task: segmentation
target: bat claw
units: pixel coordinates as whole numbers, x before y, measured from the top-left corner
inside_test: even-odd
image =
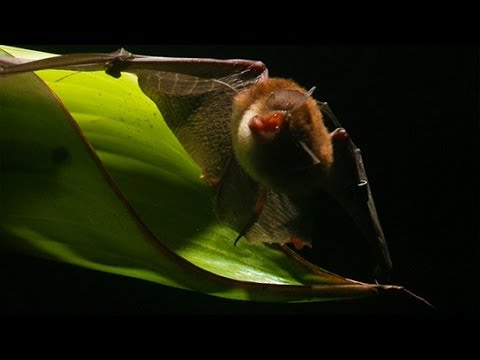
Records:
[[[347,131],[343,128],[340,127],[331,132],[330,134],[332,141],[340,140],[344,141],[344,140],[348,139],[349,135]]]
[[[234,241],[233,245],[234,245],[235,248],[238,242],[243,236],[243,235],[241,232]]]
[[[369,197],[368,192],[368,183],[366,180],[362,180],[356,185],[357,193],[358,195],[363,202],[368,202]]]
[[[134,56],[131,53],[122,48],[117,51],[111,54],[115,57],[110,61],[105,64],[105,73],[115,78],[120,78],[126,61]]]

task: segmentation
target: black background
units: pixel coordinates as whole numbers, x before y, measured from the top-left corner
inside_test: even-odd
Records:
[[[247,46],[140,46],[120,44],[108,46],[44,46],[18,45],[24,47],[57,53],[72,52],[111,52],[122,46],[135,53],[153,55],[189,57],[242,58],[261,60],[269,67],[270,75],[294,79],[306,88],[316,86],[315,98],[328,102],[363,153],[369,178],[394,265],[392,283],[402,285],[430,301],[438,310],[432,314],[465,315],[478,314],[479,308],[477,272],[479,256],[478,241],[478,165],[477,152],[479,123],[478,70],[478,48],[447,45],[357,45]],[[433,313],[404,299],[386,298],[334,304],[259,304],[229,301],[140,281],[7,253],[0,255],[2,268],[0,276],[0,310],[6,313],[38,313],[191,314],[296,314]]]

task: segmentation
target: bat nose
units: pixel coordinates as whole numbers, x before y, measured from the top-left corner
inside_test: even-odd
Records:
[[[278,131],[285,121],[286,116],[284,112],[275,112],[270,114],[262,115],[256,115],[249,121],[249,126],[252,131]]]
[[[282,111],[261,115],[256,115],[251,118],[248,125],[253,134],[265,140],[272,140],[280,131],[285,123],[286,117],[286,113]]]

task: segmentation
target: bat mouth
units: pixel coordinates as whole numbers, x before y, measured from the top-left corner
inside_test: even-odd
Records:
[[[254,136],[259,140],[263,142],[269,142],[273,141],[282,130],[287,121],[287,113],[284,111],[279,111],[271,113],[264,115],[256,115],[251,118],[248,123],[248,126]]]

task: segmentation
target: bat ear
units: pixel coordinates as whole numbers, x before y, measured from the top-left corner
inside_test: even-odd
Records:
[[[312,95],[316,88],[315,86],[310,89],[310,90],[305,93],[302,100],[298,102],[292,110],[291,110],[292,112],[298,109],[304,105]]]
[[[309,98],[311,93],[309,92],[305,93],[302,91],[291,89],[282,88],[280,89],[274,89],[269,96],[266,101],[267,107],[272,109],[279,110],[283,110],[292,112],[300,108],[305,105]]]
[[[316,89],[316,87],[314,86],[305,94],[310,97],[310,95],[311,97]]]
[[[312,88],[305,93],[303,99],[297,103],[295,107],[291,110],[292,112],[298,109],[304,105],[313,94],[316,89],[316,88],[314,85]]]

